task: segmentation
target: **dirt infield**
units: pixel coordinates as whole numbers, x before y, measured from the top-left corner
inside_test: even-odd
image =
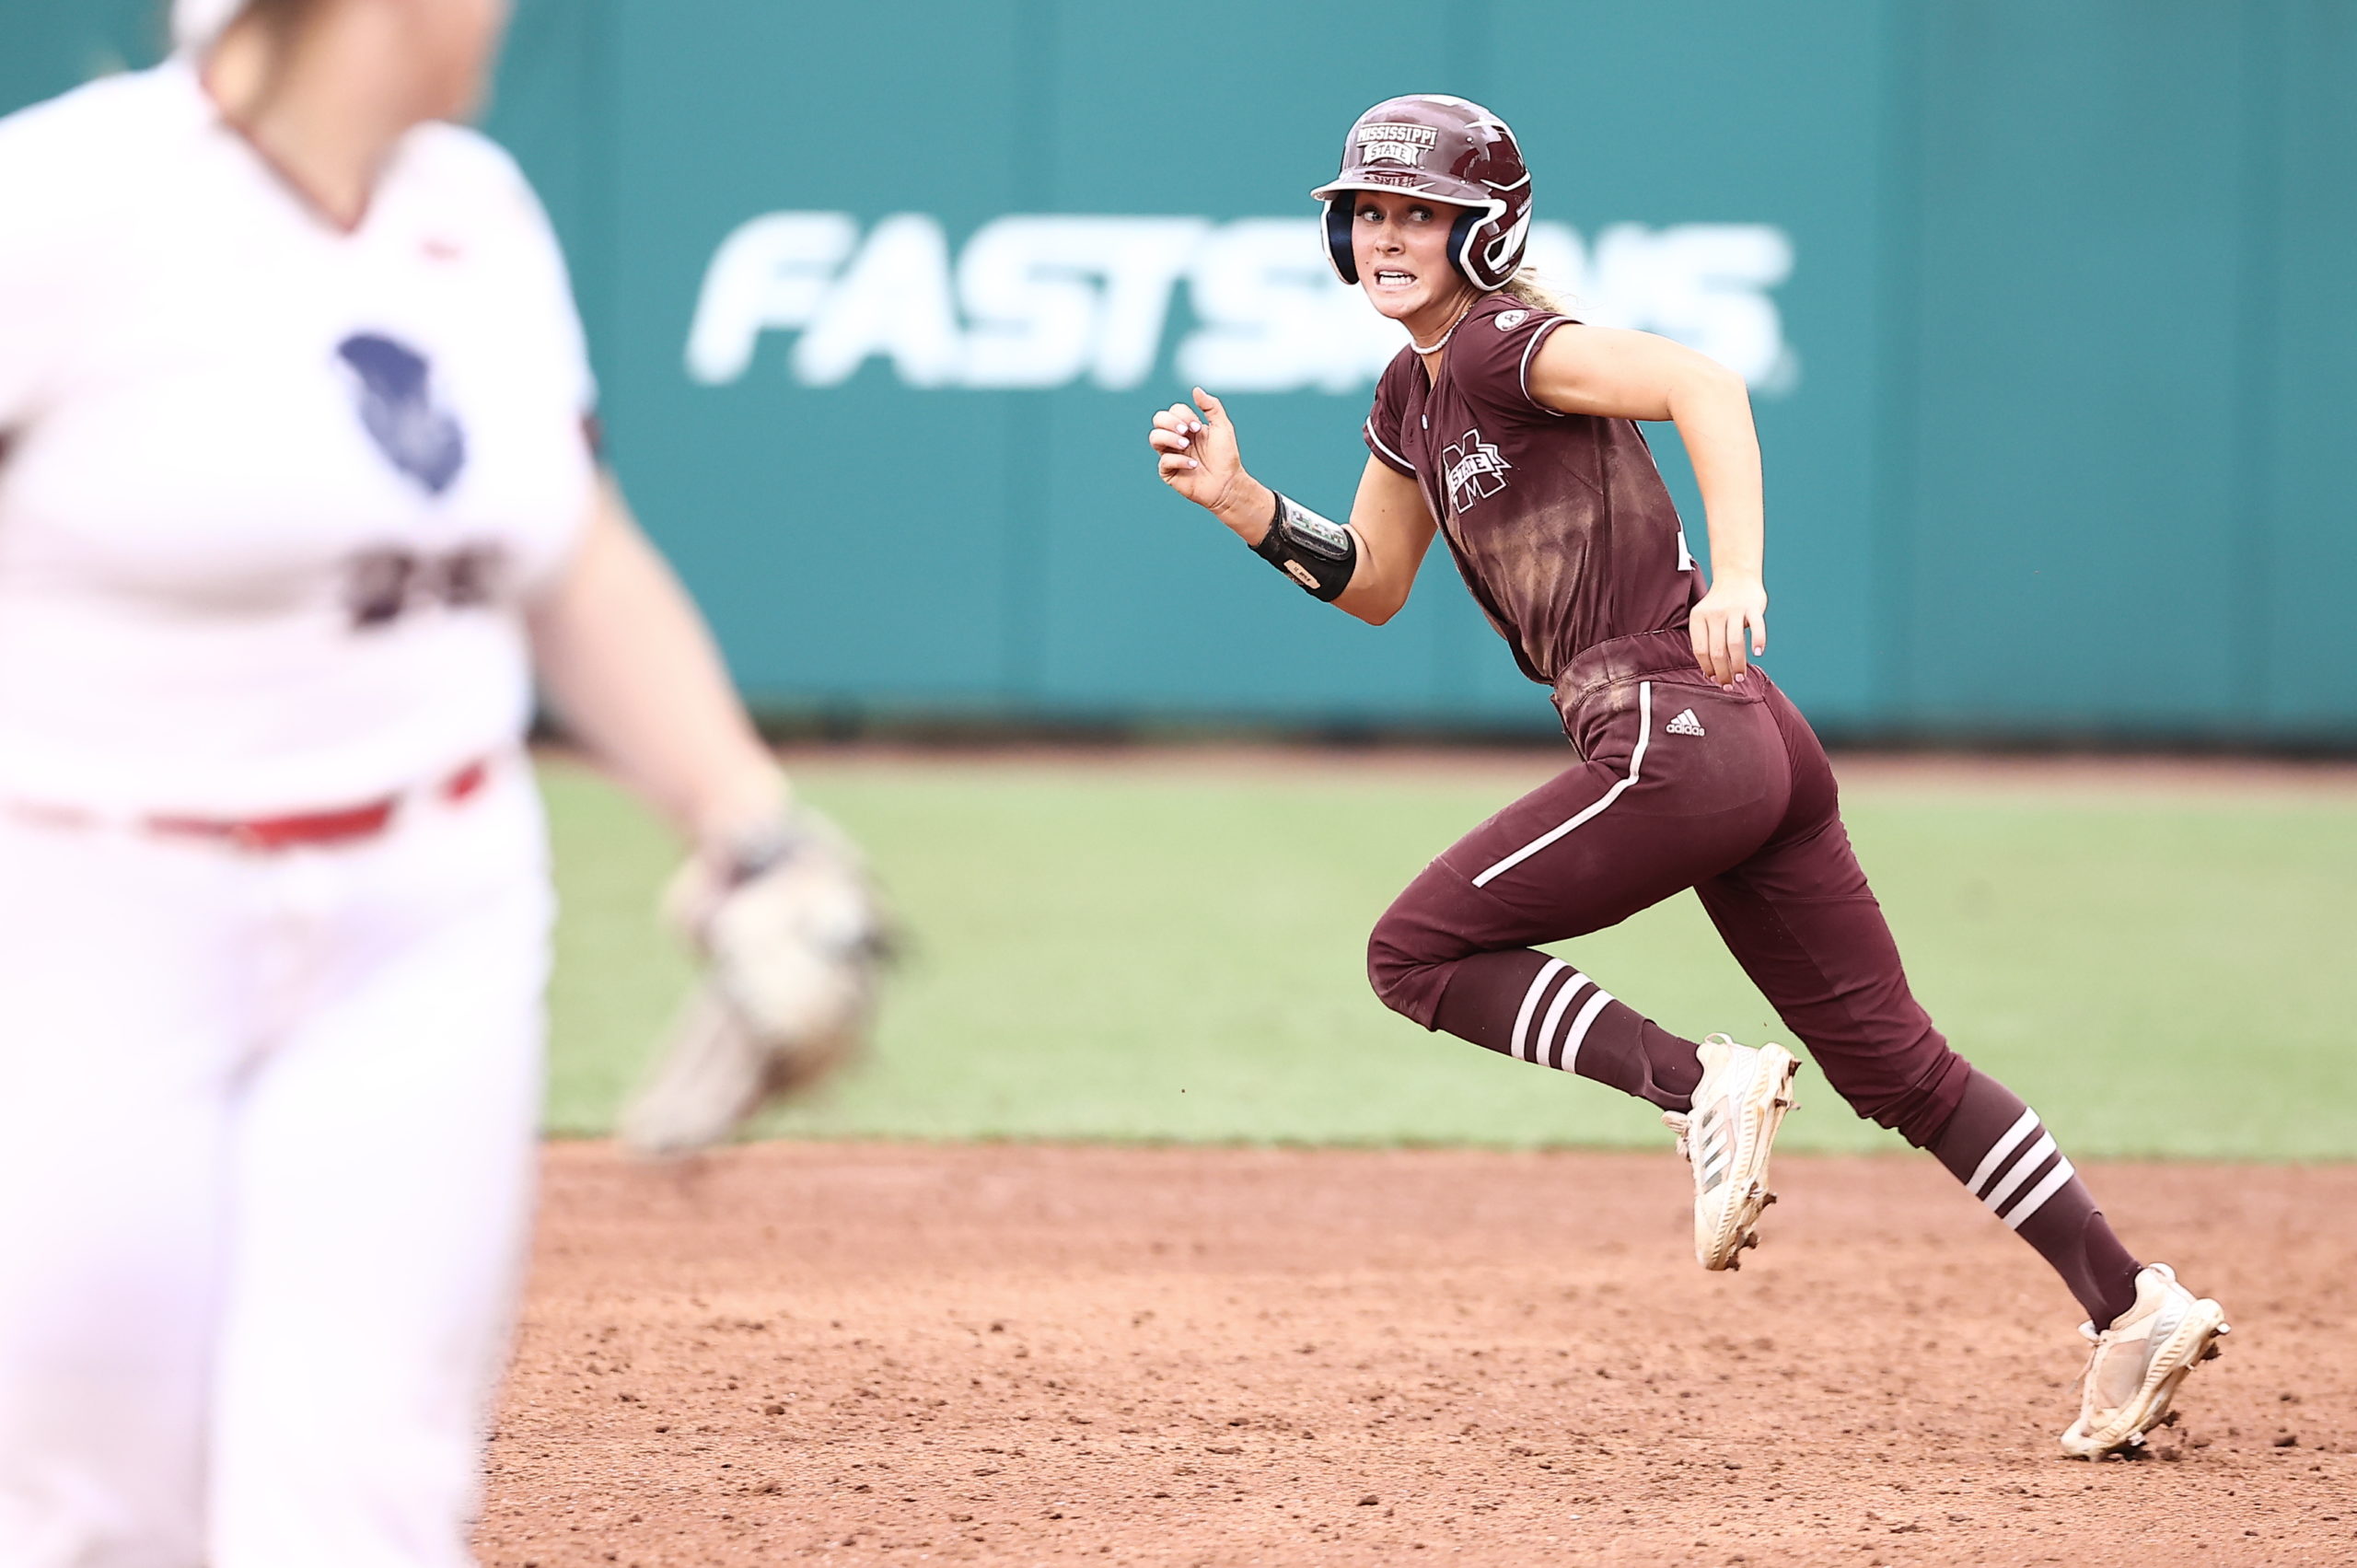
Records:
[[[2051,1435],[2074,1410],[2075,1312],[2038,1262],[1924,1159],[1787,1159],[1764,1246],[1738,1276],[1706,1276],[1691,1263],[1673,1156],[801,1144],[752,1146],[681,1173],[633,1167],[601,1144],[556,1144],[547,1156],[546,1220],[479,1541],[491,1568],[1081,1560],[1129,1563],[2339,1563],[2357,1562],[2357,1355],[2351,1354],[2357,1168],[2114,1167],[2092,1174],[2126,1233],[2226,1301],[2237,1330],[2146,1461],[2090,1466],[2056,1457]]]

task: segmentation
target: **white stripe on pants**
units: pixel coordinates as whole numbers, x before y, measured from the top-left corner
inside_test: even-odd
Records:
[[[537,798],[521,762],[508,762],[473,800],[422,807],[383,837],[358,845],[255,857],[209,843],[0,822],[0,1564],[35,1568],[460,1568],[478,1481],[481,1426],[512,1316],[530,1207],[550,907]]]

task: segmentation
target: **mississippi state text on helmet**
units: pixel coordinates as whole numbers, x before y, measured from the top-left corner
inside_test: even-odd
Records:
[[[1325,204],[1329,260],[1344,284],[1359,282],[1351,246],[1352,192],[1388,191],[1425,196],[1463,208],[1450,233],[1449,254],[1459,273],[1485,293],[1502,288],[1521,263],[1532,215],[1530,179],[1514,134],[1502,120],[1475,103],[1446,95],[1417,94],[1387,99],[1364,113],[1350,130],[1339,174],[1311,193]]]

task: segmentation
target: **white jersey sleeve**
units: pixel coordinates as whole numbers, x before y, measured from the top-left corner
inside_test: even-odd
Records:
[[[597,387],[567,263],[552,222],[524,173],[505,150],[478,132],[457,126],[438,124],[424,128],[417,134],[446,145],[451,157],[471,162],[481,169],[490,211],[485,215],[488,225],[507,237],[523,275],[518,296],[535,303],[549,353],[577,389],[576,404],[585,419],[596,412]]]

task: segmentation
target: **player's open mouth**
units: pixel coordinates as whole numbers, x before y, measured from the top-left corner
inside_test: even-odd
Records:
[[[1415,274],[1397,270],[1378,270],[1374,276],[1376,285],[1383,287],[1404,287],[1411,285],[1415,280]]]

